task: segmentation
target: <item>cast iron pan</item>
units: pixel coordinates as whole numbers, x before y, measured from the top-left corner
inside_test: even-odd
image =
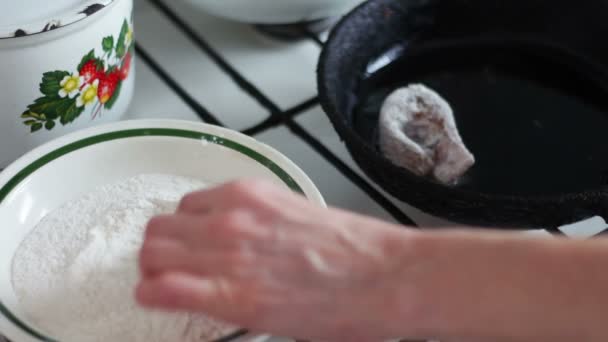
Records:
[[[575,2],[562,0],[369,0],[344,18],[332,32],[319,61],[318,84],[322,105],[353,157],[366,174],[392,195],[429,213],[460,223],[516,229],[562,226],[595,216],[608,217],[608,23],[604,20],[608,14],[608,1],[588,0]],[[461,134],[466,144],[476,157],[477,162],[458,186],[444,186],[395,166],[380,153],[377,146],[377,122],[380,104],[394,88],[419,81],[437,91],[452,105]]]

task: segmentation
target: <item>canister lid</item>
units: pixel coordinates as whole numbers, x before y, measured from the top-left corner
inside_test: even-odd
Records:
[[[113,2],[115,0],[55,0],[51,1],[31,0],[5,0],[0,3],[0,39],[16,38],[45,32],[72,24],[98,12]]]

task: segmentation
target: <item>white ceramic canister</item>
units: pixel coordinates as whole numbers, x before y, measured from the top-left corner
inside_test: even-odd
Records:
[[[21,0],[6,2],[0,5],[0,170],[28,151],[52,139],[70,132],[91,126],[121,119],[133,96],[134,78],[133,0]]]

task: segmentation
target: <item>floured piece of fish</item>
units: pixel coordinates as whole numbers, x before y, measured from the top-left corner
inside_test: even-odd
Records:
[[[475,159],[473,155],[466,147],[458,131],[451,106],[444,99],[431,89],[419,84],[415,84],[407,87],[398,89],[389,95],[383,104],[380,115],[379,130],[380,147],[383,154],[395,164],[405,168],[420,176],[432,176],[442,184],[454,184],[474,165]]]

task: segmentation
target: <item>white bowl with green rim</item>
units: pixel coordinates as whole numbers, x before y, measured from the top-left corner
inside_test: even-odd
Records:
[[[324,208],[325,203],[318,189],[302,170],[287,158],[272,148],[235,131],[196,122],[169,120],[136,120],[107,124],[76,132],[51,141],[26,154],[0,173],[0,220],[2,227],[0,242],[0,333],[14,342],[62,341],[56,336],[49,336],[31,323],[19,304],[11,280],[11,268],[13,256],[22,241],[43,217],[67,201],[74,199],[100,186],[145,173],[160,173],[197,178],[209,184],[217,184],[241,178],[260,178],[269,180],[285,188],[301,193],[311,201]]]

